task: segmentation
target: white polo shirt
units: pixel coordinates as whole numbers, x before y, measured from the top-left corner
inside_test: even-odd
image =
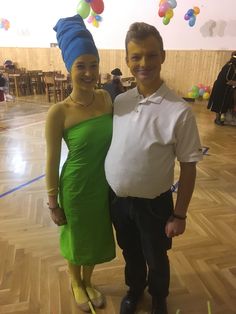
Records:
[[[149,97],[145,98],[139,94],[137,88],[129,90],[125,93],[119,95],[115,100],[114,107],[113,130],[113,136],[110,148],[105,161],[105,168],[107,181],[113,190],[118,196],[122,197],[133,196],[131,197],[154,198],[171,188],[174,178],[174,173],[175,157],[181,162],[196,162],[202,159],[202,150],[195,118],[189,105],[176,95],[163,83],[159,89]]]

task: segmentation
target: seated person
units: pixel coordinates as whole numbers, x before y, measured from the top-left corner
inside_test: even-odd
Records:
[[[14,70],[15,69],[15,65],[14,65],[13,61],[9,60],[6,60],[4,63],[4,68],[10,70]]]
[[[119,68],[115,68],[115,69],[111,71],[112,77],[111,81],[108,81],[110,82],[104,84],[103,87],[106,91],[107,90],[111,97],[113,103],[115,98],[115,97],[120,94],[124,92],[125,91],[123,86],[121,82],[121,78],[122,74],[121,70]]]
[[[9,93],[9,82],[7,76],[6,78],[2,72],[0,72],[0,101],[5,101],[3,100],[9,101],[13,100],[13,98]]]

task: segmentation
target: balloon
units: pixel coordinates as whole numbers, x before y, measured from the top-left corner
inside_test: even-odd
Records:
[[[165,12],[159,9],[158,14],[160,17],[164,17],[165,16]]]
[[[204,88],[204,85],[202,83],[198,83],[198,85],[197,85],[199,89]]]
[[[194,15],[194,10],[193,9],[189,9],[187,12],[187,15],[191,16],[190,17]]]
[[[103,0],[93,0],[90,4],[91,7],[93,11],[97,14],[101,14],[104,10],[104,4]]]
[[[195,97],[195,99],[199,97],[199,92],[197,90],[196,92],[192,92],[193,96],[194,99]]]
[[[99,24],[97,20],[95,19],[93,19],[92,24],[94,26],[98,28],[99,26]]]
[[[158,11],[158,15],[161,17],[165,16],[165,12],[164,11],[159,9]]]
[[[169,0],[167,1],[172,9],[174,9],[177,5],[177,4],[176,0]]]
[[[164,25],[168,25],[170,21],[170,19],[169,18],[165,16],[163,19],[163,23]]]
[[[173,14],[173,9],[169,8],[166,12],[165,17],[169,18],[170,19],[173,17],[174,13]]]
[[[189,22],[189,26],[193,27],[195,24],[196,20],[196,16],[194,15],[190,17]]]
[[[205,86],[204,89],[205,92],[210,92],[210,88],[211,90],[210,86]]]
[[[192,9],[194,10],[194,14],[197,15],[201,12],[200,11],[199,7],[196,7],[196,6]]]
[[[190,16],[186,13],[184,16],[185,21],[186,20],[189,20],[190,18]]]
[[[92,23],[92,21],[93,21],[95,17],[91,15],[90,15],[87,20],[89,22],[87,23]]]
[[[168,2],[164,2],[166,3],[161,4],[159,8],[160,11],[165,13],[170,7],[170,6]]]
[[[193,85],[191,90],[194,92],[199,92],[199,90],[198,86],[194,85],[194,87]]]
[[[100,15],[96,15],[95,18],[97,21],[102,21],[102,17]]]
[[[189,91],[191,92],[188,92],[187,96],[190,98],[194,98],[193,93],[194,92]]]
[[[202,96],[203,96],[203,95],[205,92],[204,88],[200,88],[199,91],[199,95]]]
[[[203,95],[203,99],[206,100],[208,100],[210,96],[211,95],[207,92],[206,91]]]
[[[77,6],[77,13],[84,19],[88,17],[90,10],[90,5],[86,2],[84,0],[80,0]]]

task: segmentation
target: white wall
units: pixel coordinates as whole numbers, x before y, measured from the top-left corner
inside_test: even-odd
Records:
[[[84,21],[92,33],[98,48],[105,49],[123,49],[125,35],[130,24],[136,21],[143,21],[155,25],[163,36],[165,49],[182,50],[191,49],[224,50],[236,50],[236,0],[177,0],[177,6],[174,10],[174,16],[169,25],[163,25],[162,20],[158,15],[158,9],[159,1],[151,0],[104,0],[105,5],[105,9],[102,15],[103,19],[98,29]],[[56,42],[55,32],[51,29],[60,17],[73,16],[76,12],[76,7],[79,0],[9,0],[5,1],[1,0],[0,18],[6,18],[10,21],[11,25],[9,30],[0,29],[0,46],[5,47],[49,47],[50,42]],[[198,6],[201,11],[197,18],[195,26],[191,28],[183,17],[187,10],[195,6]]]

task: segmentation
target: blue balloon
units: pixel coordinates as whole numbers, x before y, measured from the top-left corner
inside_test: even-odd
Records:
[[[102,19],[102,17],[98,15],[96,15],[95,18],[97,21],[101,21]]]
[[[195,24],[196,20],[196,16],[194,15],[190,17],[189,22],[189,26],[193,27]]]
[[[189,9],[187,12],[187,15],[191,16],[190,17],[194,15],[194,10],[193,9]]]

